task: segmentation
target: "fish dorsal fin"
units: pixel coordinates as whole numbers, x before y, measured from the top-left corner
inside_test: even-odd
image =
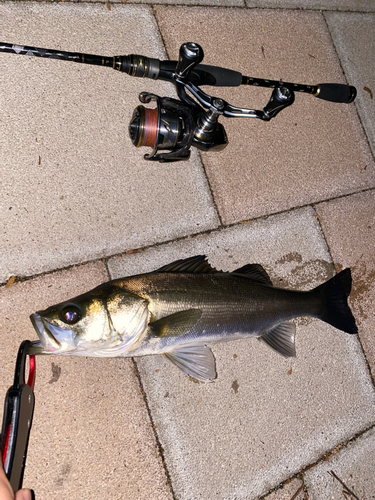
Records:
[[[262,341],[267,344],[270,348],[279,353],[285,357],[296,357],[295,344],[295,335],[296,327],[294,323],[290,322],[281,323],[258,338],[258,340]]]
[[[219,272],[208,263],[204,254],[196,256],[178,260],[164,266],[153,272],[158,273],[181,273],[208,274],[217,273]]]
[[[202,311],[199,309],[191,309],[187,310],[181,311],[162,318],[154,322],[149,324],[149,328],[152,330],[153,335],[159,337],[174,336],[178,336],[186,333],[193,328],[202,315]]]
[[[259,264],[248,264],[244,266],[233,271],[232,273],[245,275],[252,280],[266,285],[273,286],[272,282],[268,274],[263,267]]]
[[[213,381],[216,377],[216,365],[214,356],[210,348],[202,344],[191,343],[181,345],[172,349],[167,352],[163,353],[171,362],[179,368],[187,375],[195,378],[198,380],[206,382]]]

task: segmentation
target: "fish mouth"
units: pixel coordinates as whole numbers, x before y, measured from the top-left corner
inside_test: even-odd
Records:
[[[51,330],[58,328],[48,324],[38,313],[30,314],[30,319],[37,334],[39,338],[40,342],[38,341],[33,342],[31,348],[30,346],[30,351],[35,351],[35,354],[40,353],[40,347],[44,348],[45,352],[54,352],[61,349],[61,344],[53,334]]]

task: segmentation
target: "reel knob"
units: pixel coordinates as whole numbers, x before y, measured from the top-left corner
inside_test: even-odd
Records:
[[[204,53],[202,48],[199,44],[192,42],[188,42],[181,45],[179,55],[179,60],[176,66],[175,73],[175,77],[179,78],[184,79],[194,67],[202,61],[204,57]]]

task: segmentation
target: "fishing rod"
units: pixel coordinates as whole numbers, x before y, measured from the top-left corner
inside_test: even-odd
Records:
[[[173,83],[176,87],[179,99],[163,97],[145,91],[139,94],[140,105],[134,110],[129,126],[129,133],[132,143],[137,147],[145,146],[153,148],[152,154],[145,154],[144,158],[161,162],[187,160],[190,156],[190,148],[195,147],[202,151],[220,151],[226,147],[228,140],[224,127],[218,120],[220,116],[232,118],[257,118],[268,121],[275,117],[281,110],[293,104],[296,92],[303,92],[327,101],[339,103],[352,103],[357,95],[355,87],[342,84],[326,83],[315,85],[306,85],[287,82],[249,77],[230,69],[202,64],[204,53],[199,43],[189,42],[181,45],[178,61],[161,60],[140,55],[132,54],[112,57],[24,46],[7,43],[0,43],[0,52],[4,52],[109,67],[135,77],[165,80]],[[272,94],[266,106],[261,110],[243,108],[232,105],[220,97],[215,97],[203,91],[200,87],[206,85],[217,87],[236,87],[243,85],[273,88]],[[155,109],[142,106],[152,101],[156,103]]]

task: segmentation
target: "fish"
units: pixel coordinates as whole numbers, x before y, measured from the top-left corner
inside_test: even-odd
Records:
[[[162,354],[187,375],[205,383],[217,378],[215,358],[209,344],[226,341],[255,337],[284,357],[296,357],[295,340],[296,325],[291,319],[303,316],[315,317],[351,335],[358,332],[355,319],[348,304],[352,283],[350,268],[344,269],[326,282],[309,291],[300,291],[274,287],[268,274],[260,264],[248,264],[231,272],[219,271],[210,265],[205,255],[198,255],[170,263],[152,272],[109,281],[81,295],[31,314],[30,318],[39,339],[33,342],[29,353],[102,357],[132,357]]]

